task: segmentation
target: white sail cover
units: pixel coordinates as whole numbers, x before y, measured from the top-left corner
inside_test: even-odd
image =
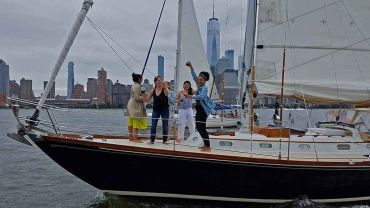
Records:
[[[258,23],[258,30],[257,45],[263,45],[264,49],[257,49],[256,59],[256,81],[259,94],[280,96],[282,73],[283,48],[286,48],[286,60],[284,90],[284,96],[289,96],[304,100],[311,103],[324,104],[342,103],[360,106],[370,106],[370,26],[368,22],[370,18],[370,0],[265,0],[260,0]]]
[[[189,69],[185,65],[187,61],[191,62],[197,75],[202,71],[207,71],[210,75],[210,79],[208,82],[209,91],[211,91],[213,82],[213,78],[205,52],[197,19],[194,7],[193,0],[179,0],[179,9],[178,42],[178,52],[175,76],[175,82],[176,90],[182,89],[184,81],[189,80],[192,84],[194,90],[196,87],[195,82],[194,82]],[[212,98],[219,98],[215,87],[212,91]]]

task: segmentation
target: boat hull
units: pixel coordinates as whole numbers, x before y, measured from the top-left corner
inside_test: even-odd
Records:
[[[368,199],[370,195],[370,167],[355,167],[351,168],[341,167],[328,167],[296,166],[232,161],[184,156],[126,150],[120,150],[80,144],[82,143],[50,141],[30,135],[35,144],[59,165],[84,181],[101,190],[116,194],[136,196],[161,197],[196,199],[219,201],[277,203],[289,201],[303,195],[320,202],[334,202],[364,200]]]

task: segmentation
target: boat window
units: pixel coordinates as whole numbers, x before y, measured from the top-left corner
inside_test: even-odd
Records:
[[[298,145],[300,149],[307,150],[311,149],[310,148],[310,145],[308,144],[300,144]]]
[[[260,143],[259,146],[261,148],[272,148],[272,144],[270,143]]]
[[[219,144],[221,146],[231,147],[233,144],[231,141],[220,141]]]
[[[346,144],[338,144],[337,147],[338,150],[350,150],[350,148],[351,150],[350,145]]]

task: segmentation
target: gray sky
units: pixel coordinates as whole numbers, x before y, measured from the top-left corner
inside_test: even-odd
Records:
[[[0,58],[10,65],[10,78],[19,81],[22,77],[33,80],[33,88],[38,96],[44,80],[48,80],[53,67],[82,4],[83,0],[1,0],[0,9]],[[87,15],[125,49],[133,55],[143,64],[148,50],[162,4],[163,0],[96,0],[93,7]],[[75,61],[75,81],[85,85],[85,91],[88,77],[97,77],[97,71],[101,66],[107,70],[108,76],[113,82],[117,80],[125,84],[131,83],[131,72],[103,40],[86,19],[60,71],[56,81],[57,94],[66,94],[67,76],[67,61]],[[166,4],[157,35],[147,67],[152,73],[146,72],[144,78],[152,79],[157,70],[157,56],[162,54],[165,58],[165,79],[169,80],[173,78],[173,70],[175,66],[175,60],[177,21],[177,0],[168,0]],[[225,49],[235,49],[235,57],[241,53],[246,11],[246,0],[215,0],[216,16],[220,19],[221,29],[221,55]],[[204,44],[206,40],[206,23],[212,15],[212,0],[194,0],[195,7]],[[121,49],[115,47],[119,54],[132,70],[139,73],[143,69],[141,65],[131,58]],[[226,28],[226,19],[228,19]]]

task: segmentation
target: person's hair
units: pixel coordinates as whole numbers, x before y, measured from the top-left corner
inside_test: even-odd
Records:
[[[209,80],[209,76],[210,76],[208,72],[204,71],[201,71],[199,74],[199,76],[202,76],[207,82]]]
[[[155,76],[154,78],[154,82],[155,82],[159,79],[161,79],[161,76]]]
[[[183,85],[185,85],[187,82],[190,86],[188,93],[189,95],[193,95],[193,89],[192,89],[190,81],[184,81]]]
[[[135,83],[139,82],[140,79],[142,79],[142,75],[140,74],[138,74],[132,73],[132,76],[133,82],[137,82]]]

